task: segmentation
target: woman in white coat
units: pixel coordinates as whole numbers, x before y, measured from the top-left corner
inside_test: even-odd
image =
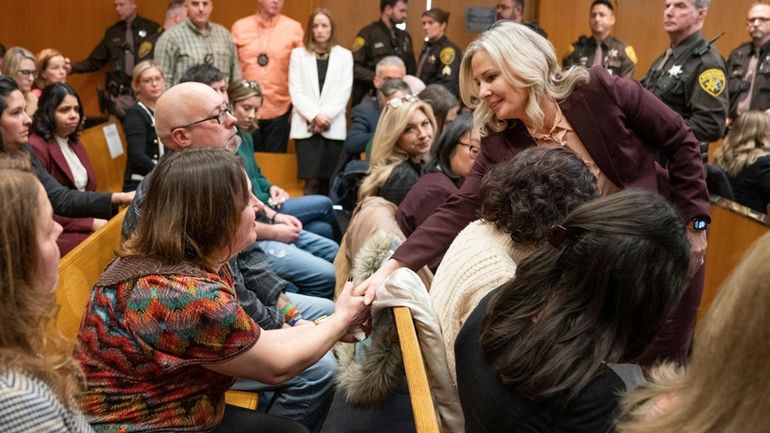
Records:
[[[289,89],[293,108],[290,137],[295,140],[298,164],[298,176],[305,180],[305,194],[328,194],[329,181],[342,149],[347,130],[345,112],[350,97],[353,79],[353,61],[351,52],[337,44],[335,37],[335,25],[330,12],[323,8],[318,8],[310,15],[304,37],[304,47],[292,49],[289,74]]]

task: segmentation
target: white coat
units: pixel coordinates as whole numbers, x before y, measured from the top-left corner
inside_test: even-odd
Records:
[[[331,119],[331,124],[328,130],[321,133],[324,138],[336,140],[345,140],[347,129],[345,112],[351,93],[353,78],[353,59],[350,51],[336,44],[330,52],[328,67],[323,91],[319,91],[316,57],[314,53],[310,52],[303,47],[292,49],[289,70],[289,91],[293,107],[291,121],[290,138],[295,139],[309,138],[312,134],[307,127],[318,114],[323,113]]]

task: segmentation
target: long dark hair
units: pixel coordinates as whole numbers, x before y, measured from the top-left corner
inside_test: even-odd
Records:
[[[472,113],[465,113],[457,117],[454,122],[447,126],[441,134],[431,152],[431,158],[424,170],[425,172],[440,171],[455,182],[459,181],[461,178],[451,170],[451,157],[452,153],[457,146],[462,136],[472,130],[473,126]]]
[[[560,396],[574,397],[595,377],[603,362],[634,361],[644,352],[683,293],[689,258],[689,245],[682,220],[676,211],[659,195],[640,191],[624,191],[581,205],[570,214],[559,227],[554,227],[547,243],[519,264],[515,278],[501,286],[491,301],[482,323],[480,345],[485,356],[495,367],[504,383],[513,387],[522,397],[537,400]]]
[[[32,132],[42,137],[47,141],[53,140],[56,128],[55,114],[58,107],[67,96],[74,96],[77,100],[80,119],[78,127],[67,138],[71,141],[76,141],[84,121],[84,109],[80,98],[76,91],[69,85],[65,83],[53,83],[44,88],[38,101],[38,108],[33,117],[31,128]]]

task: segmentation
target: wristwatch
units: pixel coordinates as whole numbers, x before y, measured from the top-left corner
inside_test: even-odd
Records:
[[[690,220],[687,225],[687,228],[692,231],[697,232],[703,231],[707,228],[709,223],[707,219],[703,218],[695,217]]]

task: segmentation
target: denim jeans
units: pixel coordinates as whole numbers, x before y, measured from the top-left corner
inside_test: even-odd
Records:
[[[285,293],[290,302],[296,306],[301,313],[303,318],[311,321],[325,315],[330,316],[334,311],[335,303],[328,299],[312,296],[308,296],[297,293]]]
[[[309,195],[306,196],[288,199],[276,211],[294,216],[302,222],[304,229],[311,232],[332,240],[336,242],[340,242],[341,234],[336,215],[331,201],[328,197],[320,195]]]
[[[248,379],[240,379],[233,385],[233,389],[260,392],[260,405],[259,409],[273,415],[285,417],[301,423],[313,432],[319,432],[334,394],[333,379],[337,369],[336,358],[329,352],[316,363],[293,378],[278,385],[270,385]],[[313,320],[325,315],[331,315],[334,311],[334,303],[327,299],[293,293],[286,293],[288,298],[301,312],[304,319]]]
[[[336,278],[335,269],[332,263],[339,248],[338,244],[331,240],[303,229],[298,240],[291,244],[270,240],[258,240],[260,246],[267,254],[269,263],[276,274],[293,284],[301,294],[331,299],[333,296]]]

